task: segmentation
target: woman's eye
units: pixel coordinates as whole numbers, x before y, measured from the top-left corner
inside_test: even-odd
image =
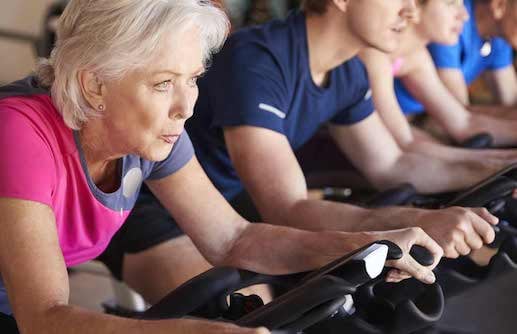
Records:
[[[446,4],[452,6],[462,6],[464,2],[462,1],[464,0],[450,0],[446,1]]]
[[[194,87],[197,86],[197,82],[200,77],[201,76],[197,76],[195,77],[194,77],[190,79],[189,78],[188,84],[190,87]]]
[[[159,91],[167,91],[171,88],[172,84],[173,83],[169,80],[160,83],[156,85],[155,84],[155,88]]]

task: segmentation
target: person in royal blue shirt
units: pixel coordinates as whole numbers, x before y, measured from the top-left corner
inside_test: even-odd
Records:
[[[512,46],[517,47],[517,3],[512,0],[485,0],[481,1],[465,0],[465,5],[469,12],[470,18],[466,23],[458,43],[451,46],[436,44],[430,44],[429,49],[435,63],[438,68],[441,79],[456,97],[465,105],[469,104],[468,85],[482,74],[486,75],[495,96],[500,104],[511,106],[515,105],[517,101],[517,78],[513,64],[513,53]]]
[[[356,56],[364,47],[374,47],[387,52],[396,48],[400,34],[415,11],[414,1],[376,1],[304,0],[302,11],[293,12],[287,19],[239,31],[229,39],[221,52],[214,58],[211,68],[199,82],[200,95],[193,116],[186,125],[200,163],[215,185],[229,201],[238,206],[243,193],[249,195],[261,218],[273,224],[293,226],[304,229],[355,230],[387,229],[408,226],[421,226],[443,246],[446,256],[454,257],[475,247],[471,241],[484,239],[482,231],[489,225],[474,218],[466,224],[471,226],[462,241],[448,243],[445,236],[459,231],[450,223],[434,224],[422,220],[419,213],[402,208],[390,208],[388,214],[340,203],[309,199],[306,181],[294,151],[316,136],[319,128],[327,127],[342,156],[346,155],[373,185],[379,188],[410,181],[422,192],[438,192],[466,187],[492,172],[482,167],[471,172],[470,163],[437,161],[425,155],[401,150],[374,110],[365,68]]]

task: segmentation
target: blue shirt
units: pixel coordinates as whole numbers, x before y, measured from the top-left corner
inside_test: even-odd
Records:
[[[483,38],[478,31],[475,14],[475,1],[471,0],[465,0],[465,5],[469,14],[470,18],[465,24],[462,32],[460,35],[458,43],[454,45],[430,44],[428,48],[437,68],[460,69],[468,85],[486,70],[495,70],[507,67],[512,65],[513,57],[513,51],[511,46],[501,37],[495,37],[488,39]],[[415,100],[403,86],[401,82],[397,82],[396,87],[397,97],[402,108],[405,113],[419,112],[424,110],[422,105]],[[488,50],[487,47],[492,49],[490,53],[483,53],[482,49]]]
[[[0,278],[0,312],[9,315],[13,314],[12,313],[8,300],[7,292],[3,284],[1,277]]]
[[[369,116],[374,110],[365,68],[356,56],[329,72],[328,86],[321,88],[314,83],[310,72],[305,17],[302,12],[293,12],[285,21],[273,21],[266,24],[241,30],[230,37],[223,49],[214,59],[212,66],[204,78],[199,81],[200,94],[192,119],[187,122],[187,129],[195,148],[198,159],[212,181],[229,201],[243,190],[224,143],[222,128],[229,126],[254,126],[268,129],[285,135],[294,151],[313,136],[320,126],[328,122],[345,125],[357,123]]]

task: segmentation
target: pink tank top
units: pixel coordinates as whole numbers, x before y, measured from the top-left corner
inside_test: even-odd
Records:
[[[404,63],[404,62],[403,58],[397,58],[393,61],[392,66],[392,72],[393,76],[397,76],[399,73]]]

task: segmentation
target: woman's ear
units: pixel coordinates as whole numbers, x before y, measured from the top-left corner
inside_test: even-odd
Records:
[[[337,7],[340,11],[345,12],[346,12],[347,7],[349,2],[349,0],[332,0],[332,2],[336,8]]]
[[[490,4],[490,8],[492,12],[492,14],[495,20],[501,20],[507,10],[508,6],[508,0],[491,0]]]
[[[78,72],[78,82],[85,100],[89,103],[91,108],[102,111],[104,108],[104,104],[103,87],[104,85],[102,81],[94,72],[86,70],[82,70]]]

